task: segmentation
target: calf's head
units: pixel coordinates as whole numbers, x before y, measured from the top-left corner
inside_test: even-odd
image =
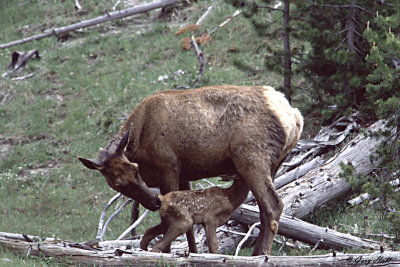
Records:
[[[121,140],[115,152],[110,153],[106,152],[102,155],[101,160],[78,158],[87,168],[100,171],[105,178],[110,187],[128,197],[136,200],[146,208],[153,211],[158,210],[161,204],[160,200],[155,192],[151,191],[141,178],[139,174],[139,169],[138,164],[131,162],[125,157],[124,152],[129,140],[129,130]]]

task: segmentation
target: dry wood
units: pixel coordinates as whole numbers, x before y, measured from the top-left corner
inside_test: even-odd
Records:
[[[30,255],[37,256],[53,257],[56,259],[64,258],[78,264],[119,265],[139,265],[148,266],[157,264],[179,266],[275,266],[313,266],[317,265],[330,266],[353,266],[356,264],[374,264],[374,266],[393,265],[400,264],[400,252],[387,251],[382,253],[378,252],[367,254],[331,254],[315,256],[257,256],[253,257],[222,255],[216,254],[198,254],[192,253],[188,255],[164,254],[141,251],[136,249],[116,248],[104,250],[86,250],[81,248],[71,247],[69,243],[65,241],[44,242],[40,243],[36,242],[28,242],[0,237],[0,246],[14,253],[24,256],[30,250]]]
[[[182,0],[164,0],[162,1],[154,2],[137,6],[130,8],[114,12],[107,13],[106,15],[101,16],[70,25],[64,27],[56,28],[49,29],[40,34],[32,36],[0,45],[0,49],[2,49],[32,41],[41,39],[52,36],[52,35],[59,36],[68,32],[96,25],[102,23],[114,20],[123,18],[141,13],[144,13],[154,9],[163,8],[167,6],[175,4]]]
[[[374,153],[377,147],[385,140],[383,137],[379,138],[369,137],[364,134],[360,134],[345,146],[342,150],[329,160],[320,168],[312,170],[300,179],[285,186],[278,190],[278,194],[280,195],[285,206],[283,213],[297,218],[301,218],[320,206],[340,196],[351,188],[344,178],[340,177],[342,170],[340,164],[345,163],[351,165],[354,170],[354,174],[366,174],[374,167],[374,163],[370,161],[370,156]],[[375,131],[384,128],[384,121],[378,121],[369,127],[367,131]]]
[[[199,50],[196,40],[195,41],[194,36],[192,36],[191,40],[191,44],[194,49],[198,59],[200,63],[200,69],[199,69],[197,77],[193,83],[192,88],[195,88],[200,80],[201,77],[205,70],[205,62],[202,51]]]
[[[352,206],[362,203],[365,199],[366,200],[370,199],[371,196],[367,193],[365,193],[355,198],[348,201],[348,203]],[[398,186],[400,183],[400,179],[396,179],[396,180],[390,182],[391,185],[394,186]],[[397,190],[396,188],[395,192]]]
[[[318,157],[314,159],[302,165],[301,165],[294,169],[276,178],[274,182],[275,188],[278,189],[291,182],[300,178],[310,171],[322,165],[324,161],[319,157]]]
[[[381,243],[372,240],[364,239],[347,234],[344,234],[333,230],[308,223],[299,219],[290,217],[286,215],[282,215],[280,219],[278,233],[285,236],[314,246],[321,238],[325,241],[318,248],[333,249],[340,250],[346,248],[363,248],[375,250],[379,249]],[[242,204],[234,213],[231,218],[237,221],[250,225],[259,221],[259,210],[257,206]]]

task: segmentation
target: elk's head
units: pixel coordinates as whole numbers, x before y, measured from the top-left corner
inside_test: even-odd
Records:
[[[130,130],[128,131],[121,140],[115,152],[110,153],[105,151],[99,160],[91,159],[78,158],[87,168],[100,171],[105,178],[110,187],[128,197],[138,201],[140,203],[146,208],[150,210],[155,211],[160,208],[161,202],[156,193],[150,190],[150,189],[143,181],[139,174],[139,168],[138,164],[129,161],[124,154],[125,149],[128,143]]]

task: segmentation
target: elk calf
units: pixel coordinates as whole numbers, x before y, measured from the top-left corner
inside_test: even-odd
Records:
[[[189,190],[171,192],[163,196],[159,196],[162,204],[160,210],[161,223],[146,230],[144,235],[140,244],[140,248],[146,250],[151,240],[162,233],[163,236],[154,246],[151,251],[156,252],[162,251],[169,246],[172,241],[182,234],[187,232],[195,224],[202,224],[205,228],[208,245],[211,253],[218,253],[218,242],[216,234],[216,228],[228,221],[233,212],[247,197],[249,190],[247,186],[242,179],[235,179],[231,187],[227,188],[213,187],[202,190],[193,191]]]

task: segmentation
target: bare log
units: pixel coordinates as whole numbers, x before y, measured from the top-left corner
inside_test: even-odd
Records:
[[[301,165],[294,169],[276,178],[274,182],[275,188],[278,189],[291,182],[300,178],[310,171],[322,165],[324,161],[319,157],[318,157],[314,159],[302,165]]]
[[[188,266],[294,266],[314,266],[318,265],[323,266],[348,266],[374,264],[374,266],[393,265],[400,264],[400,252],[389,251],[383,252],[376,252],[368,254],[331,254],[312,256],[236,256],[213,254],[198,254],[192,253],[188,255],[180,255],[164,253],[155,253],[143,251],[135,249],[126,249],[116,248],[105,250],[87,250],[80,248],[70,247],[68,243],[64,241],[52,242],[29,242],[12,239],[8,239],[0,236],[0,247],[19,255],[25,256],[29,249],[30,255],[39,256],[52,257],[56,259],[60,259],[65,258],[77,264],[116,265],[135,265],[144,266],[157,265]]]
[[[145,4],[122,10],[114,12],[109,12],[105,15],[101,16],[63,27],[58,28],[54,28],[46,30],[43,33],[25,38],[0,45],[0,49],[2,49],[32,41],[42,39],[53,35],[58,36],[76,30],[92,26],[110,21],[127,17],[141,13],[144,13],[154,9],[163,8],[167,6],[175,4],[182,0],[164,0],[161,1]]]
[[[314,225],[296,218],[290,217],[286,215],[282,215],[280,219],[278,233],[285,236],[314,246],[319,240],[323,239],[323,243],[318,247],[320,248],[341,250],[345,248],[361,248],[375,250],[379,249],[381,243],[374,241],[353,236],[349,234],[345,234],[326,228]],[[233,214],[232,219],[233,219],[239,222],[251,225],[259,221],[259,210],[257,206],[242,204]]]
[[[366,174],[374,167],[374,163],[370,161],[370,156],[374,153],[376,149],[385,139],[384,137],[377,138],[373,137],[369,137],[364,134],[360,134],[345,146],[340,152],[330,159],[320,168],[312,170],[300,179],[285,186],[278,190],[278,193],[281,197],[285,207],[283,213],[294,217],[301,218],[320,206],[338,197],[348,191],[350,187],[346,180],[338,175],[342,172],[341,163],[345,163],[352,166],[355,174]],[[384,128],[384,121],[381,120],[375,123],[368,128],[367,132],[375,131]]]

